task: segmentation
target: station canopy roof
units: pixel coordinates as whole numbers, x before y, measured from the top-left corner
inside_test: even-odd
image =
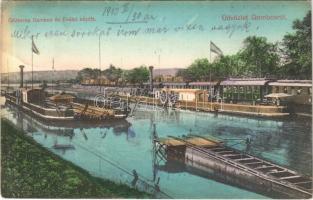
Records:
[[[312,80],[276,80],[278,81],[269,83],[269,85],[274,86],[284,86],[288,87],[286,86],[297,87],[312,87]]]
[[[198,93],[201,93],[207,90],[195,89],[183,89],[169,88],[163,88],[162,91],[176,92],[180,93],[181,92]]]
[[[189,85],[192,86],[206,86],[215,85],[219,82],[190,82]]]
[[[161,82],[153,82],[153,85],[156,86],[160,85]],[[150,82],[146,82],[144,83],[142,84],[144,85],[150,85]]]
[[[185,86],[188,84],[184,83],[172,82],[163,82],[165,83],[161,83],[165,86],[173,86],[171,85],[175,86],[173,85],[178,86]]]
[[[228,86],[262,86],[266,84],[267,82],[272,81],[267,79],[261,78],[251,78],[243,79],[231,78],[221,82],[220,85],[226,86],[230,85]]]

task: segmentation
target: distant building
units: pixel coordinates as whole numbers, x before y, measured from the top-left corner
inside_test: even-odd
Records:
[[[158,83],[165,82],[182,82],[184,81],[182,77],[180,76],[164,75],[158,75],[160,76],[156,76],[154,79],[155,82],[160,82]]]
[[[208,100],[207,96],[207,92],[206,90],[192,89],[179,89],[165,88],[160,91],[161,93],[164,92],[168,94],[173,94],[178,96],[178,100],[181,101],[187,101],[196,102],[194,101],[207,102]]]
[[[166,76],[171,75],[169,76],[175,77],[178,71],[182,69],[183,68],[154,68],[153,73],[153,77],[155,78],[159,76]]]
[[[81,85],[96,85],[111,86],[115,85],[115,82],[114,81],[110,81],[110,80],[103,76],[103,77],[96,79],[88,78],[84,79],[81,81]]]

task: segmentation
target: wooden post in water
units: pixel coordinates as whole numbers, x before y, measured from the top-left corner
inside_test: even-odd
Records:
[[[223,110],[223,106],[224,96],[224,84],[222,87],[222,93],[221,106],[221,110]]]
[[[203,98],[203,104],[202,108],[203,106],[203,111],[205,111],[205,105],[204,101],[205,103],[205,98]]]
[[[155,102],[154,93],[152,91],[152,107],[153,105],[152,109],[155,110],[155,104],[154,106]]]

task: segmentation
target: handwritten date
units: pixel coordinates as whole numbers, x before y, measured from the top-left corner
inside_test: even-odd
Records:
[[[111,17],[121,17],[125,19],[121,21],[108,21],[105,23],[110,24],[123,24],[142,23],[147,23],[156,19],[158,17],[148,12],[143,12],[139,10],[135,10],[133,5],[126,3],[121,6],[117,7],[109,6],[105,7],[102,13],[102,16]]]

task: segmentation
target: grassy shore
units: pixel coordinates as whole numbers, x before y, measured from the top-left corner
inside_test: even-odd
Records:
[[[30,137],[26,136],[24,132],[18,129],[8,121],[1,119],[1,192],[3,197],[12,198],[150,198],[148,194],[140,192],[125,185],[119,185],[109,181],[94,177],[84,170],[50,152],[38,144]]]

